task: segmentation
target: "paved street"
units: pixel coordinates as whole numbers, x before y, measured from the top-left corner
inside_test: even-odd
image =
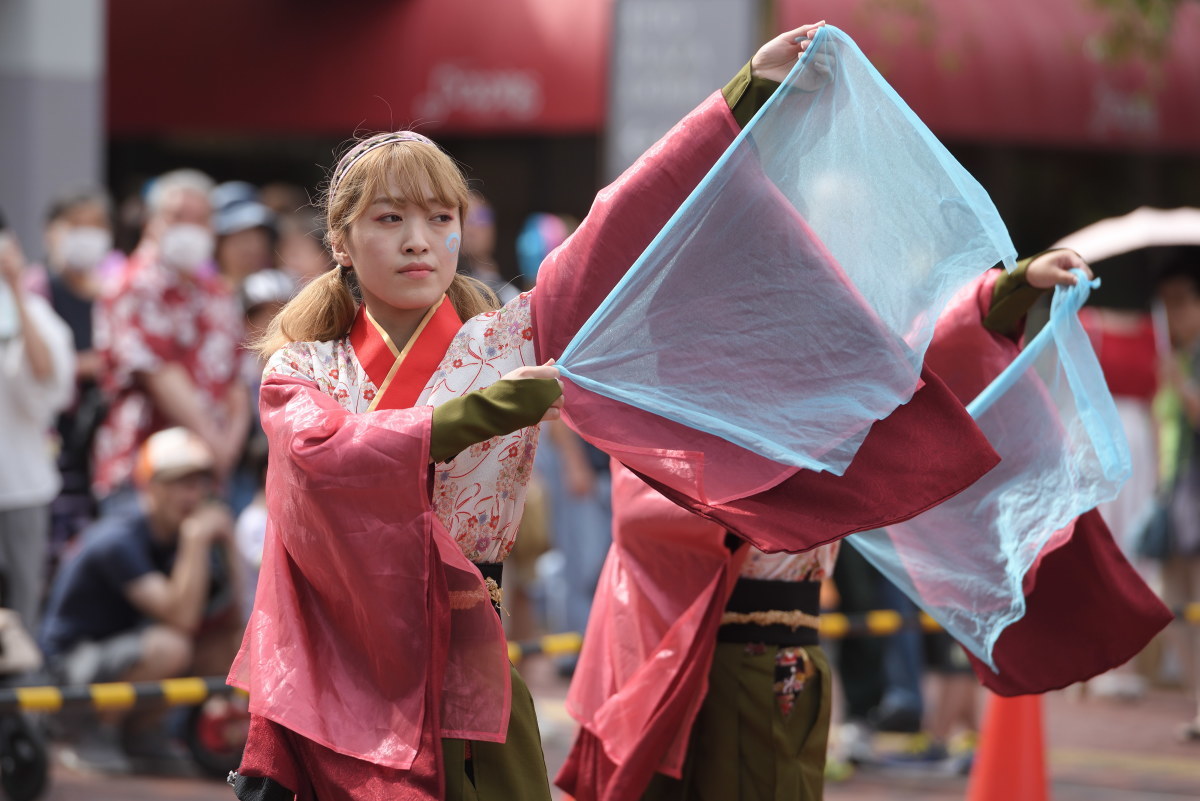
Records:
[[[1187,704],[1180,692],[1156,690],[1138,705],[1083,697],[1074,691],[1059,692],[1045,697],[1045,715],[1053,800],[1057,801],[1177,801],[1200,798],[1200,745],[1187,746],[1173,740],[1173,727],[1187,715]],[[231,799],[229,789],[220,782],[197,779],[170,779],[86,774],[57,765],[45,801],[113,801]],[[827,787],[826,801],[947,801],[965,798],[966,778],[942,775],[927,769],[859,768],[850,779]],[[557,771],[569,748],[574,727],[563,705],[566,685],[556,677],[547,661],[528,659],[522,670],[536,696],[550,771]]]

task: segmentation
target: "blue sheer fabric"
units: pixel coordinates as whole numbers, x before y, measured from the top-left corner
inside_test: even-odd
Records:
[[[1114,497],[1131,472],[1131,456],[1116,409],[1089,340],[1076,315],[1093,287],[1080,272],[1077,286],[1056,288],[1049,323],[968,408],[1003,462],[961,494],[907,522],[882,530],[852,535],[846,539],[968,649],[995,670],[991,651],[1002,630],[1025,614],[1023,580],[1040,553],[1059,538],[1068,536],[1075,517]]]
[[[565,350],[558,364],[564,375],[586,389],[720,437],[780,464],[842,474],[873,424],[912,398],[936,319],[950,297],[966,283],[999,262],[1012,268],[1016,252],[986,191],[949,155],[842,31],[826,25],[818,34],[783,84],[738,137]]]

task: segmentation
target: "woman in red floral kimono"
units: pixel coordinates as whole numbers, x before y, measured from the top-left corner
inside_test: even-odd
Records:
[[[329,240],[338,266],[312,284],[281,313],[261,346],[270,356],[261,392],[262,418],[271,446],[268,532],[256,602],[231,680],[251,691],[252,727],[236,788],[241,797],[459,798],[471,776],[505,793],[550,797],[529,693],[506,662],[503,634],[492,602],[498,602],[502,563],[514,542],[540,420],[556,418],[561,395],[554,367],[535,365],[528,296],[498,311],[492,293],[455,270],[467,187],[460,171],[438,147],[419,134],[400,132],[365,139],[340,159],[327,194]]]

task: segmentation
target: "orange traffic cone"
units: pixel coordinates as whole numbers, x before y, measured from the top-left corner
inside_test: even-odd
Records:
[[[1045,765],[1041,697],[1037,695],[1006,697],[989,694],[982,730],[968,786],[967,801],[1048,801],[1049,789]]]

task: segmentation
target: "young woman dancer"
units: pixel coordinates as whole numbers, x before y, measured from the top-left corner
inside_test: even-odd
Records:
[[[350,149],[334,168],[325,200],[329,244],[338,266],[314,281],[281,312],[261,345],[270,356],[259,403],[272,454],[267,487],[269,522],[255,607],[229,681],[250,691],[251,730],[240,771],[230,778],[240,798],[548,799],[549,791],[531,698],[508,664],[494,604],[499,598],[500,569],[517,531],[540,420],[555,418],[562,394],[550,361],[604,297],[736,133],[729,105],[717,94],[691,114],[598,199],[582,229],[546,263],[552,296],[539,299],[557,313],[536,316],[531,292],[496,311],[492,294],[455,271],[468,188],[455,164],[429,139],[408,131],[372,136]],[[760,68],[782,78],[806,44],[807,26],[768,42],[760,52]]]

